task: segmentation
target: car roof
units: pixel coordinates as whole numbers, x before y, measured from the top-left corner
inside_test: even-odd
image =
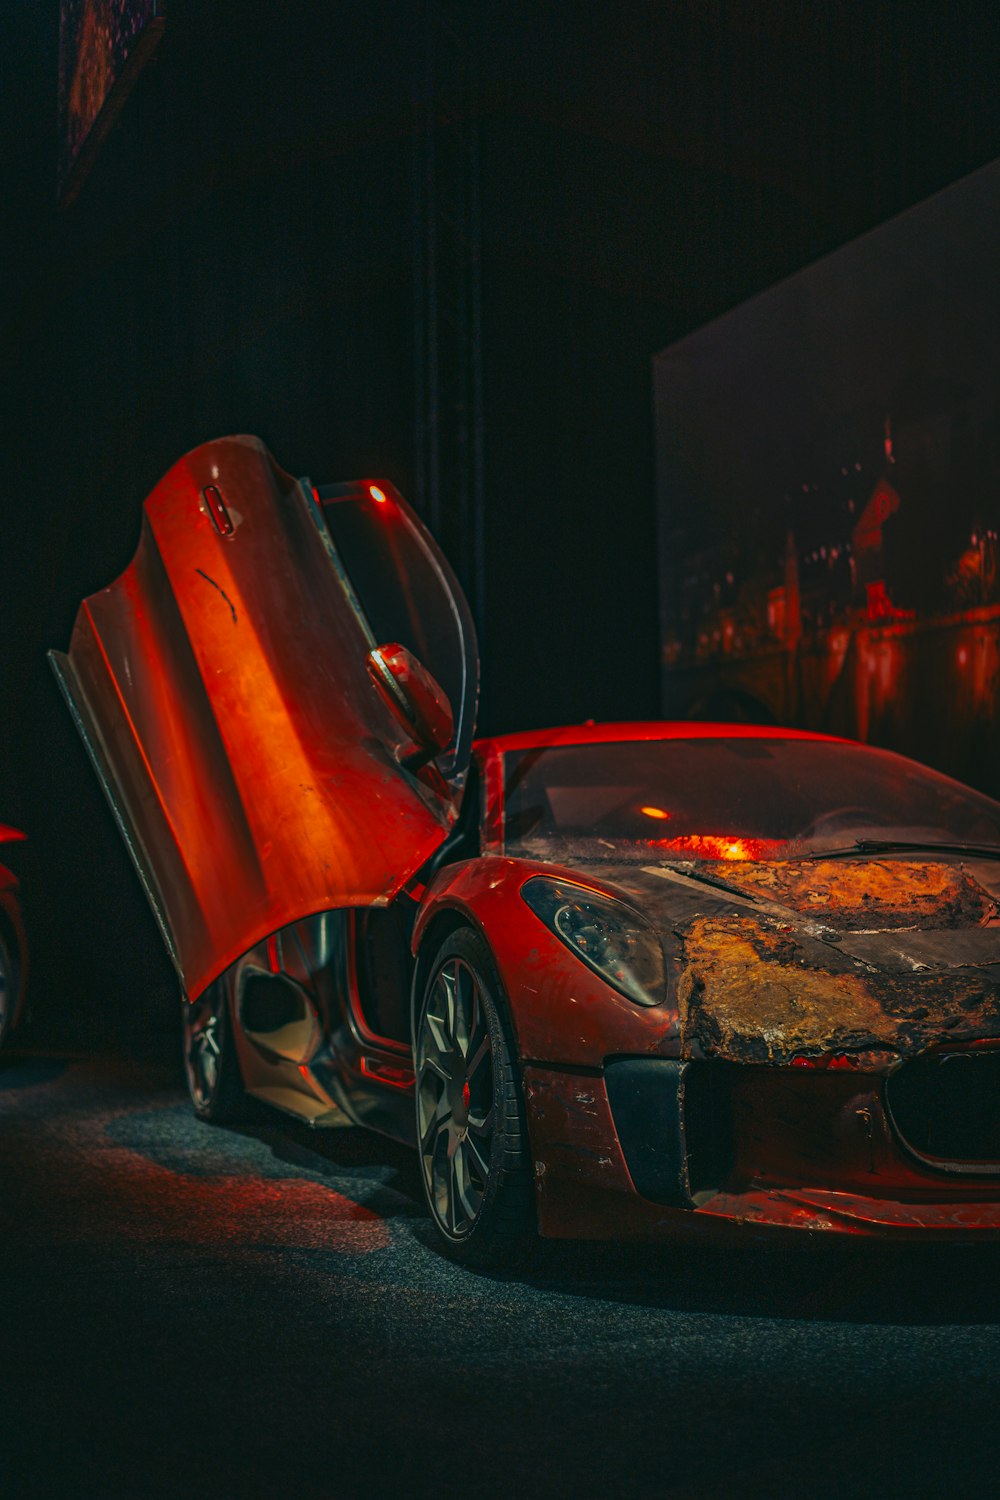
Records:
[[[490,748],[503,752],[592,743],[607,743],[670,739],[776,739],[821,741],[829,743],[850,743],[836,737],[782,726],[692,721],[654,721],[587,723],[483,737],[476,741],[476,748],[481,754]]]

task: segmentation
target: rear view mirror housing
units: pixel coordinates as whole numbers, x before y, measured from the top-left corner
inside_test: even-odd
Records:
[[[400,643],[390,643],[372,649],[367,658],[368,672],[383,702],[415,742],[423,759],[429,759],[443,752],[451,743],[454,733],[453,711],[446,693],[428,669]]]

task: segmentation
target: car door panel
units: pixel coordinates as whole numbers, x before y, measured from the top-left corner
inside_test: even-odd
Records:
[[[188,993],[194,997],[223,969],[270,933],[321,909],[386,903],[442,842],[455,816],[453,799],[406,771],[407,736],[374,691],[365,665],[372,635],[310,489],[283,472],[256,438],[227,438],[198,448],[175,465],[146,501],[141,538],[134,561],[119,579],[81,604],[67,656],[52,653],[56,672],[119,822]]]

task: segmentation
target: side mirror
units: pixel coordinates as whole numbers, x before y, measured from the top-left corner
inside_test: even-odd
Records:
[[[392,643],[372,649],[367,658],[368,672],[385,704],[416,744],[425,760],[444,751],[451,742],[454,734],[453,712],[446,693],[430,672],[403,645]]]

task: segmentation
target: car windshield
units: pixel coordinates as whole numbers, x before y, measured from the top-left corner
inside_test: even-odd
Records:
[[[803,857],[867,840],[1000,845],[1000,804],[952,780],[896,754],[849,743],[737,736],[579,744],[509,752],[505,756],[505,847],[509,853],[548,860],[761,860]]]

